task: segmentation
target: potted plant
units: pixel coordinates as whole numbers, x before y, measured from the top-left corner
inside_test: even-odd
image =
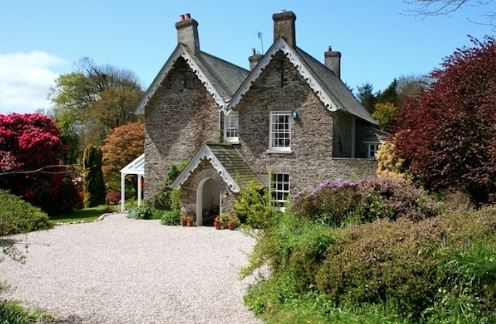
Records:
[[[223,229],[227,229],[228,227],[228,222],[229,218],[228,215],[222,215],[220,216],[221,220],[221,225]]]
[[[187,215],[186,218],[186,226],[190,227],[193,226],[193,218],[191,216]]]
[[[239,219],[235,214],[231,214],[228,219],[228,223],[227,224],[229,229],[234,231],[239,224]]]
[[[215,229],[220,230],[222,228],[221,217],[220,215],[217,215],[214,220],[214,225]]]
[[[180,222],[182,226],[186,226],[187,225],[187,221],[188,217],[189,217],[187,213],[183,212],[180,217]]]

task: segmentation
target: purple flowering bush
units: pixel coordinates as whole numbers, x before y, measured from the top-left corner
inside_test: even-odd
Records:
[[[406,218],[416,222],[436,215],[437,211],[436,205],[423,190],[417,188],[405,181],[382,178],[368,178],[368,179],[348,181],[344,180],[327,180],[316,188],[302,192],[294,197],[292,209],[295,213],[309,218],[319,223],[335,226],[339,226],[345,222],[358,223],[367,223],[377,219],[384,218],[394,220],[400,218]]]

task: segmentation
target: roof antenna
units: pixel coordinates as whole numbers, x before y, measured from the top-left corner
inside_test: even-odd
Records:
[[[264,51],[263,42],[262,33],[260,32],[258,32],[258,39],[260,39],[261,45],[261,52],[263,55]]]

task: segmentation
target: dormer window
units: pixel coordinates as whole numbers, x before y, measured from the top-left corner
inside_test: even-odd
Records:
[[[270,115],[270,135],[269,133],[270,141],[269,152],[278,153],[287,153],[291,152],[291,112],[271,112]]]
[[[229,143],[235,143],[233,144],[239,143],[239,116],[238,112],[231,111],[229,115],[225,115],[224,118],[224,140]]]

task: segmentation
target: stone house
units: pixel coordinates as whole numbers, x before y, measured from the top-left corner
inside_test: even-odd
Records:
[[[324,65],[297,46],[295,24],[296,16],[292,11],[273,14],[274,30],[274,42],[264,55],[254,53],[249,57],[250,71],[200,50],[197,21],[186,15],[176,24],[178,44],[138,105],[136,112],[145,115],[145,197],[150,198],[162,187],[167,168],[186,159],[190,162],[171,186],[181,189],[182,209],[194,215],[198,225],[210,222],[214,214],[231,212],[234,197],[248,181],[257,181],[269,186],[274,202],[280,204],[287,200],[289,195],[319,184],[322,180],[332,178],[359,178],[373,175],[376,165],[373,158],[379,144],[377,123],[352,94],[340,78],[341,53],[330,49],[324,53]]]

